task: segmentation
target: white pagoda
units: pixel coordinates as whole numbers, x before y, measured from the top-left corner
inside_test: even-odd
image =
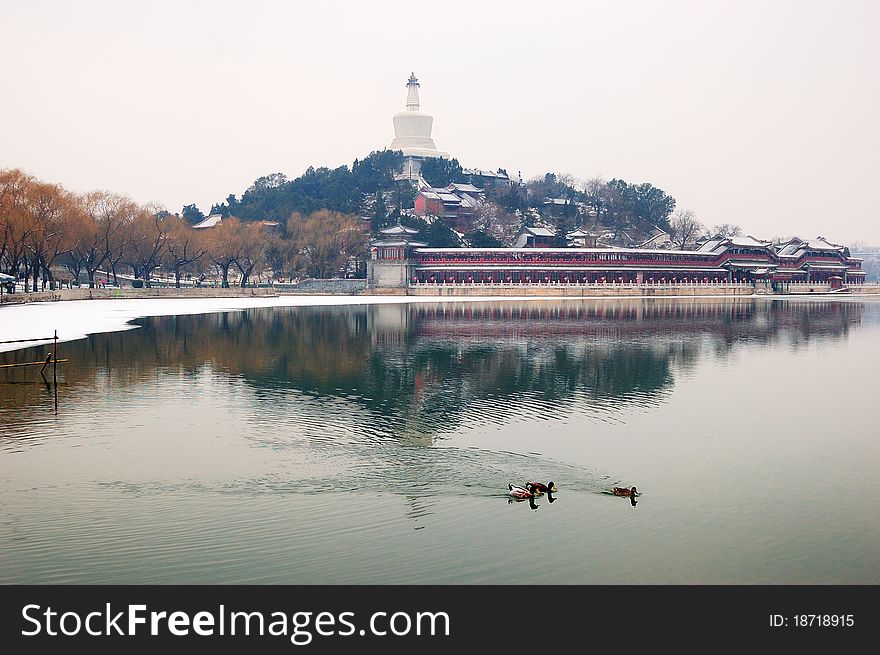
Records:
[[[401,150],[405,157],[403,176],[412,179],[417,178],[422,160],[429,158],[448,158],[449,154],[438,150],[431,136],[433,120],[432,115],[420,111],[419,86],[418,80],[412,72],[407,83],[407,98],[405,111],[400,112],[393,116],[394,131],[395,135],[390,147],[393,150]]]

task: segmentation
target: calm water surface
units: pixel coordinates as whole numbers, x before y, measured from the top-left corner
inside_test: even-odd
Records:
[[[699,300],[547,301],[277,308],[138,320],[141,329],[98,335],[63,345],[58,405],[32,368],[0,371],[0,582],[179,583],[880,583],[880,515],[873,501],[880,496],[880,399],[874,382],[880,369],[880,301],[843,300]],[[555,502],[509,503],[507,483],[552,479],[560,487]],[[636,485],[642,493],[636,506],[607,492],[613,484]],[[0,354],[0,363],[35,360],[46,355],[44,348]]]

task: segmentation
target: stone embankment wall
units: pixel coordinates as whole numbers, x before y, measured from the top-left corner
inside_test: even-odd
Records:
[[[278,294],[309,294],[332,295],[356,295],[364,293],[367,287],[367,279],[307,279],[296,283],[288,284],[276,283],[274,288]]]

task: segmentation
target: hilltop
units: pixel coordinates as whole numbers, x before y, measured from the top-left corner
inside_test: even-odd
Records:
[[[336,168],[310,167],[294,180],[279,172],[260,177],[239,196],[232,194],[212,206],[208,215],[235,216],[244,221],[276,221],[284,224],[293,212],[306,215],[321,209],[355,215],[370,221],[372,232],[399,221],[420,228],[432,246],[509,246],[522,226],[549,226],[564,240],[564,234],[581,227],[613,245],[639,245],[666,234],[665,242],[685,244],[703,230],[692,212],[675,212],[676,198],[649,183],[631,183],[618,178],[608,181],[598,178],[582,181],[566,174],[550,172],[524,182],[508,177],[505,168],[496,169],[506,184],[486,185],[485,172],[463,168],[457,159],[435,159],[424,162],[419,178],[405,179],[399,173],[405,160],[402,152],[385,149]],[[416,196],[426,186],[444,191],[451,185],[469,185],[470,209],[453,218],[415,211]],[[182,217],[196,224],[207,216],[194,205],[183,206]],[[734,226],[717,226],[721,232],[735,231]]]

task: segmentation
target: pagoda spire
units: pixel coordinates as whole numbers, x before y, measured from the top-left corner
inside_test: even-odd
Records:
[[[413,72],[412,72],[408,80],[407,86],[408,90],[406,105],[406,111],[419,111],[420,107],[419,92],[418,94],[419,83]]]

